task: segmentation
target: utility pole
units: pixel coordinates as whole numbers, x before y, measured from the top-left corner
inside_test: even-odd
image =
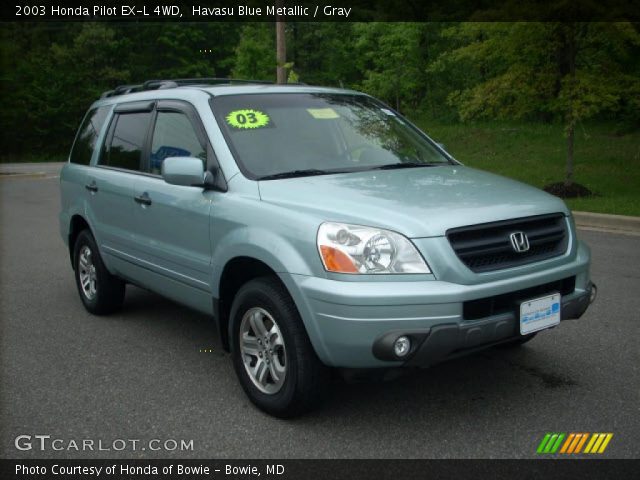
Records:
[[[285,27],[285,23],[282,19],[281,15],[276,16],[276,46],[277,74],[277,84],[287,84],[287,74],[285,65],[286,63],[286,48]],[[278,8],[283,6],[283,0],[279,0],[275,2]]]

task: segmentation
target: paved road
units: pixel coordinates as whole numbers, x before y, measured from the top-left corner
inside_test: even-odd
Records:
[[[1,325],[0,456],[17,458],[40,457],[136,457],[147,456],[208,458],[319,457],[337,458],[530,457],[546,431],[614,432],[606,457],[637,457],[640,450],[640,237],[581,231],[594,253],[593,278],[600,287],[599,300],[583,319],[542,334],[526,346],[511,352],[493,350],[432,368],[392,382],[347,384],[336,379],[323,410],[293,421],[274,420],[253,408],[237,383],[228,357],[220,352],[204,353],[200,350],[210,348],[213,331],[210,319],[140,289],[128,287],[125,310],[106,319],[85,313],[77,296],[65,247],[59,237],[57,219],[59,204],[57,179],[45,176],[40,178],[0,178],[0,303]],[[48,434],[69,446],[69,440],[103,440],[103,449],[117,439],[193,439],[193,451],[174,452],[126,451],[17,451],[13,445],[16,435]]]

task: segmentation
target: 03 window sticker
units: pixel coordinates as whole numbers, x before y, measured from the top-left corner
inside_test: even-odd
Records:
[[[234,110],[228,113],[225,117],[225,119],[228,125],[235,129],[248,130],[272,126],[272,120],[267,114],[259,110],[251,109],[240,109],[238,110]]]

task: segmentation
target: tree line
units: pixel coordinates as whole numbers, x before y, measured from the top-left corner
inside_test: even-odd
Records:
[[[640,127],[640,29],[638,24],[609,22],[561,23],[556,22],[380,23],[342,23],[291,23],[286,25],[287,53],[286,69],[289,81],[352,88],[373,94],[410,117],[424,116],[451,121],[467,121],[473,119],[512,119],[563,123],[567,137],[567,181],[571,181],[573,134],[578,123],[591,118],[614,119],[624,130]],[[4,24],[1,38],[3,106],[0,110],[3,157],[24,155],[49,156],[65,155],[85,109],[103,92],[121,84],[140,83],[151,78],[224,77],[276,80],[276,26],[272,23],[235,23],[163,24],[53,23],[23,24]]]

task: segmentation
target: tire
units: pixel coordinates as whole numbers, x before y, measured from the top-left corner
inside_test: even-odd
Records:
[[[95,315],[104,315],[115,312],[122,307],[125,293],[125,283],[120,279],[109,273],[104,264],[93,236],[89,230],[83,230],[78,236],[74,245],[73,258],[74,274],[79,295],[86,310]]]
[[[519,347],[532,340],[537,334],[538,333],[532,333],[527,335],[505,343],[500,344],[496,347],[506,349]]]
[[[273,277],[263,277],[250,281],[241,287],[234,299],[230,314],[231,352],[235,370],[241,385],[250,400],[261,410],[276,417],[289,418],[308,412],[320,403],[328,386],[329,370],[318,358],[311,344],[293,300],[278,279]],[[241,348],[240,338],[245,339]]]

